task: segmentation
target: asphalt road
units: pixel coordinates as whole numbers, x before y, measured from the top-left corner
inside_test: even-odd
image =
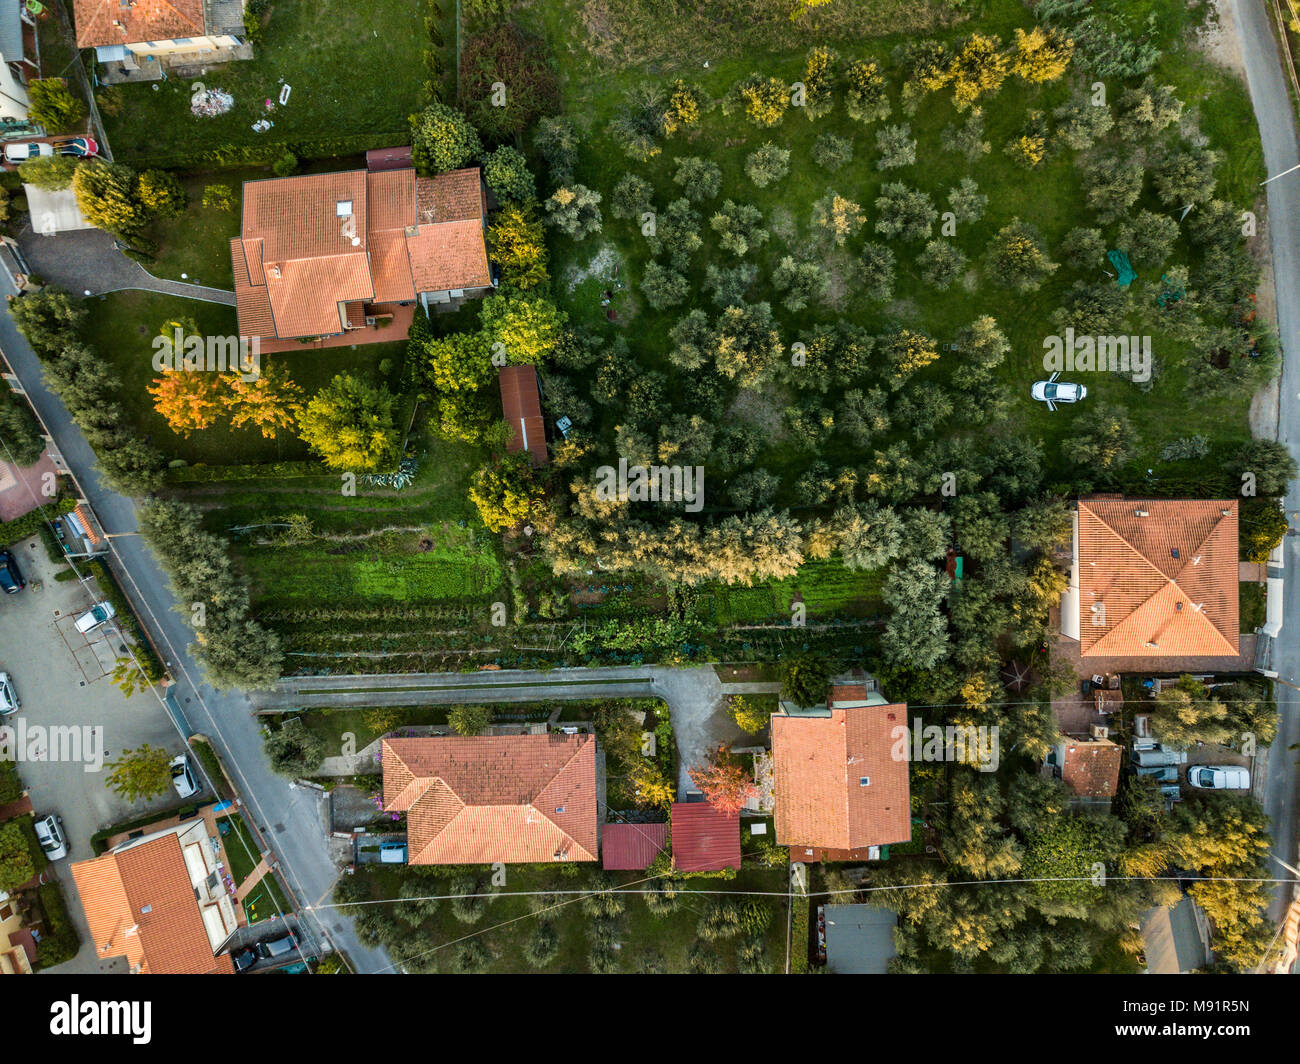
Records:
[[[1268,228],[1273,259],[1279,328],[1284,357],[1280,395],[1279,438],[1300,458],[1300,299],[1300,174],[1300,169],[1267,184]],[[1269,19],[1269,4],[1260,0],[1232,0],[1251,96],[1258,123],[1268,176],[1279,175],[1300,163],[1295,117],[1288,88],[1288,80]],[[1297,805],[1300,801],[1300,776],[1297,772],[1297,751],[1287,749],[1300,741],[1300,691],[1278,684],[1279,733],[1269,752],[1263,807],[1273,822],[1275,857],[1295,867],[1297,860]],[[1300,537],[1289,536],[1284,541],[1286,579],[1283,629],[1273,649],[1272,662],[1280,677],[1300,684]],[[1300,529],[1300,483],[1292,483],[1285,502],[1293,529]],[[1279,921],[1292,894],[1291,885],[1279,885],[1269,914]],[[1283,877],[1288,873],[1276,865],[1272,870]]]
[[[38,359],[7,314],[0,315],[0,346],[108,533],[114,569],[140,617],[162,651],[177,684],[177,701],[193,729],[210,736],[233,775],[250,815],[274,851],[280,870],[301,905],[327,901],[338,872],[327,854],[324,828],[314,792],[291,788],[289,781],[271,772],[247,695],[242,692],[218,692],[202,682],[202,672],[186,652],[193,634],[179,613],[168,581],[152,552],[138,535],[134,502],[107,489],[96,472],[93,452],[61,402],[44,387]],[[360,945],[349,920],[328,909],[317,916],[322,929],[361,972],[392,971],[386,953]],[[6,276],[0,271],[0,295],[15,291]]]

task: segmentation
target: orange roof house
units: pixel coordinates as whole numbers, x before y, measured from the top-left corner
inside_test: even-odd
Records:
[[[481,863],[536,863],[558,861],[595,861],[598,853],[597,794],[594,735],[530,735],[386,739],[382,745],[384,810],[407,813],[409,863],[413,865]]]
[[[536,369],[532,366],[504,366],[499,371],[499,382],[502,398],[503,418],[513,431],[507,446],[508,453],[529,452],[533,467],[545,465],[548,460],[544,423],[540,403],[540,394]]]
[[[908,726],[906,705],[886,703],[864,682],[837,682],[832,685],[825,710],[812,711],[786,706],[770,720],[774,767],[775,827],[777,844],[791,847],[791,858],[803,861],[864,859],[868,848],[911,840],[909,765],[906,757],[894,759],[895,729]]]
[[[477,167],[424,179],[408,166],[371,171],[361,170],[246,182],[244,190],[241,236],[231,241],[240,335],[273,339],[332,336],[364,328],[368,306],[375,311],[372,317],[418,300],[424,308],[491,291],[492,281],[485,240],[486,193]]]
[[[1079,641],[1081,657],[1155,658],[1234,657],[1239,655],[1238,542],[1238,504],[1236,500],[1172,500],[1093,496],[1078,500],[1070,585],[1062,601],[1062,634]]]
[[[252,48],[245,42],[244,3],[233,0],[72,0],[78,48],[96,48],[97,58],[104,66],[99,76],[106,84],[126,80],[157,80],[165,76],[166,66],[210,66],[235,60],[252,58]]]
[[[238,926],[232,903],[219,884],[210,886],[215,870],[204,820],[200,819],[190,825],[126,843],[97,858],[70,865],[91,933],[99,957],[126,957],[134,974],[209,974],[234,972],[229,954],[215,954]]]
[[[1083,799],[1111,799],[1116,794],[1124,750],[1108,738],[1077,736],[1066,736],[1048,755],[1047,766],[1051,774],[1061,779],[1074,795]]]

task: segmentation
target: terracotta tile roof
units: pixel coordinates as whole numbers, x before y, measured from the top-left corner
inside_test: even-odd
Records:
[[[668,823],[609,823],[604,825],[601,835],[601,854],[603,867],[608,870],[645,870],[668,843]]]
[[[1120,746],[1108,740],[1096,741],[1066,737],[1064,741],[1065,752],[1064,763],[1061,767],[1061,779],[1072,792],[1080,797],[1099,798],[1110,798],[1116,794],[1123,752]]]
[[[1238,505],[1236,500],[1177,500],[1092,497],[1078,500],[1077,580],[1079,589],[1079,631],[1081,656],[1234,656],[1239,653],[1238,544]]]
[[[483,224],[486,203],[478,168],[423,179],[408,167],[371,172],[361,170],[245,183],[241,237],[231,245],[241,335],[280,338],[336,334],[344,328],[339,304],[352,301],[399,302],[415,300],[418,293],[487,288],[492,285]]]
[[[367,170],[372,171],[380,171],[394,169],[411,168],[411,146],[373,149],[366,152]]]
[[[383,741],[384,809],[408,813],[408,854],[412,865],[478,863],[530,863],[596,860],[598,841],[594,735],[532,735],[394,739]]]
[[[87,537],[92,546],[99,544],[102,540],[96,531],[96,525],[86,507],[82,504],[78,504],[74,510],[77,517],[86,531]]]
[[[480,169],[468,168],[439,175],[433,178],[417,178],[416,186],[418,225],[455,221],[480,221],[486,213],[486,199]]]
[[[87,48],[106,45],[206,36],[203,0],[137,0],[124,8],[120,0],[73,0],[74,15],[78,47]]]
[[[777,844],[794,847],[819,847],[844,850],[909,841],[911,836],[909,762],[892,756],[894,728],[907,725],[906,705],[893,704],[831,710],[828,716],[773,716],[771,733],[774,764],[775,824]]]
[[[534,366],[504,366],[499,371],[499,382],[502,398],[503,418],[513,431],[507,446],[508,453],[530,452],[534,467],[547,464],[548,457],[536,370]]]
[[[673,861],[673,867],[683,872],[716,871],[725,868],[740,869],[741,863],[739,816],[722,813],[707,802],[674,803],[671,809],[671,822]]]
[[[125,956],[133,969],[152,974],[202,974],[234,972],[229,954],[214,956],[176,834],[169,834],[122,851],[70,865],[99,957]]]

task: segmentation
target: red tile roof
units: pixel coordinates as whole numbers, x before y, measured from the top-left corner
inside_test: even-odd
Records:
[[[1238,542],[1238,505],[1236,500],[1131,499],[1112,496],[1078,500],[1077,568],[1080,656],[1139,657],[1235,656],[1239,653]]]
[[[384,809],[408,813],[408,852],[411,865],[482,863],[530,863],[596,860],[598,841],[594,735],[534,735],[391,739],[383,741]]]
[[[774,764],[775,826],[778,845],[846,850],[908,841],[911,837],[909,761],[892,757],[895,727],[907,727],[906,705],[894,704],[834,709],[826,716],[797,716],[773,715],[771,732]]]
[[[373,149],[366,152],[367,167],[368,171],[379,171],[395,169],[402,169],[411,167],[411,146]]]
[[[72,0],[78,47],[87,48],[110,45],[206,36],[203,0],[136,0],[125,7],[120,0]]]
[[[133,969],[150,974],[205,974],[234,972],[229,954],[214,957],[177,836],[168,834],[121,851],[70,865],[97,954],[102,957],[125,956]]]
[[[740,869],[741,865],[739,818],[736,814],[725,814],[707,802],[674,803],[671,812],[673,867],[683,872],[716,871],[726,868]]]
[[[1109,740],[1097,741],[1066,737],[1064,741],[1065,750],[1064,763],[1061,767],[1061,779],[1073,793],[1081,797],[1098,798],[1110,798],[1116,794],[1123,753],[1123,748]]]
[[[417,293],[489,288],[492,284],[484,233],[485,201],[479,169],[457,171],[430,179],[418,178],[410,167],[372,171],[361,170],[246,182],[240,238],[231,242],[240,335],[282,338],[338,334],[344,327],[339,304],[353,301],[396,302],[415,300]]]
[[[668,835],[668,823],[608,823],[602,828],[601,851],[603,867],[608,870],[643,870],[649,867],[656,857],[666,847]]]
[[[507,446],[508,453],[530,452],[532,463],[535,467],[547,464],[548,456],[536,369],[532,366],[504,366],[499,371],[499,383],[502,396],[503,418],[513,431]]]

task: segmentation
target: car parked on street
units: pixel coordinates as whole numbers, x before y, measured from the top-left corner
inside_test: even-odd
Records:
[[[179,797],[183,799],[191,797],[198,792],[200,788],[194,775],[186,755],[180,753],[170,763],[170,772],[173,785]]]
[[[94,604],[90,609],[76,619],[75,624],[77,631],[86,634],[115,616],[115,609],[111,602],[104,601]]]
[[[43,817],[37,817],[34,821],[35,832],[39,843],[47,858],[52,862],[68,857],[67,840],[62,828],[62,818],[51,814]]]
[[[0,585],[6,593],[14,594],[19,592],[25,587],[26,583],[17,565],[16,560],[11,552],[3,549],[0,553]]]
[[[1186,775],[1188,783],[1193,787],[1199,789],[1232,790],[1244,790],[1250,788],[1250,774],[1247,768],[1239,766],[1215,766],[1200,765],[1188,767]]]
[[[7,672],[0,672],[0,716],[10,715],[21,708],[21,701],[17,695],[10,676]]]

